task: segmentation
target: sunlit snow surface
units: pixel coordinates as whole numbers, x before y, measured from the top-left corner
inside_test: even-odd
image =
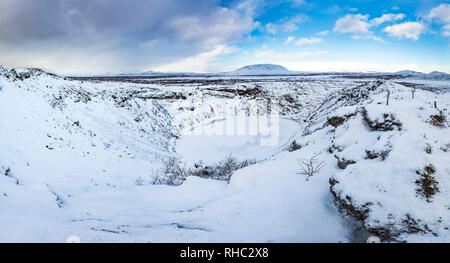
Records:
[[[419,89],[414,100],[410,100],[411,89],[387,80],[383,87],[392,91],[390,108],[384,107],[385,91],[381,90],[358,102],[332,100],[342,90],[354,88],[374,80],[335,78],[326,76],[300,77],[295,81],[281,81],[279,77],[234,84],[215,84],[199,85],[204,93],[204,102],[217,110],[203,114],[212,121],[230,94],[213,90],[229,87],[245,89],[258,86],[265,92],[264,97],[276,98],[282,104],[278,142],[271,146],[262,146],[259,136],[195,136],[183,134],[183,125],[192,120],[199,126],[199,119],[185,119],[181,126],[175,121],[181,112],[179,99],[157,97],[178,91],[187,97],[181,104],[191,101],[199,86],[188,81],[176,84],[146,84],[68,80],[44,74],[37,74],[23,80],[6,77],[7,73],[0,71],[0,211],[0,242],[65,242],[69,236],[77,236],[83,242],[361,242],[366,236],[355,223],[338,212],[329,189],[329,179],[334,176],[343,182],[339,190],[354,197],[358,202],[379,200],[381,206],[374,206],[370,220],[383,222],[382,218],[400,204],[398,218],[407,213],[429,222],[437,237],[430,233],[401,236],[405,241],[449,241],[448,191],[450,184],[449,154],[439,148],[450,142],[448,129],[427,126],[427,116],[435,113],[431,103],[436,100],[439,107],[449,108],[450,98],[447,92],[435,93]],[[230,154],[240,159],[257,159],[257,163],[237,171],[228,182],[189,177],[181,186],[151,185],[152,176],[160,172],[165,158],[180,158],[188,165],[200,160],[211,164]],[[350,113],[364,104],[375,117],[387,111],[395,113],[404,124],[403,132],[369,133],[358,114],[337,129],[325,124],[328,117]],[[416,195],[415,171],[428,162],[436,163],[441,190],[430,204]],[[309,179],[299,173],[298,161],[316,154],[325,164],[320,173]],[[386,143],[393,144],[392,158],[386,162],[365,159],[364,149],[383,149]],[[357,163],[343,170],[336,167],[336,157],[326,151],[333,142],[344,149],[335,155],[356,159]],[[289,153],[285,147],[295,139],[303,148]],[[433,143],[433,154],[426,154],[423,150],[427,142]],[[448,87],[448,82],[438,80],[440,89]],[[253,98],[237,97],[243,101]]]
[[[237,135],[233,133],[226,135],[220,127],[225,126],[224,121],[217,122],[203,126],[201,131],[194,131],[190,134],[183,135],[178,142],[176,150],[187,163],[194,163],[201,160],[206,164],[213,164],[229,156],[233,156],[241,160],[249,159],[254,160],[263,160],[280,151],[288,145],[299,131],[300,127],[298,123],[292,120],[280,119],[277,123],[278,127],[274,128],[273,134],[276,138],[272,145],[266,145],[264,139],[270,140],[270,128],[268,134],[263,134],[259,133],[255,135],[250,135],[248,131],[245,135]],[[200,135],[195,135],[197,133]]]

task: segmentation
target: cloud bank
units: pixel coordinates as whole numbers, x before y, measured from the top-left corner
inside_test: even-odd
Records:
[[[0,53],[2,53],[0,64],[11,66],[19,65],[28,66],[32,63],[39,63],[42,67],[69,72],[75,72],[84,67],[86,72],[103,71],[106,65],[112,70],[134,69],[138,70],[174,62],[183,58],[193,56],[214,50],[225,43],[233,43],[252,31],[257,25],[250,16],[245,15],[246,9],[220,7],[219,1],[203,0],[188,1],[180,0],[164,1],[150,0],[105,0],[67,0],[63,1],[47,0],[34,1],[20,0],[0,0],[1,13],[0,20]]]

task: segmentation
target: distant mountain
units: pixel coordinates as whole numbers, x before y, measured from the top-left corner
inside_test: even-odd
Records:
[[[450,74],[444,73],[445,72],[434,71],[427,74],[425,73],[409,70],[402,70],[404,71],[399,71],[391,74],[397,75],[401,75],[402,76],[415,78],[426,79],[446,80],[449,80],[450,78]]]
[[[404,70],[402,71],[394,72],[393,74],[397,75],[410,76],[421,76],[425,75],[425,73],[409,70]]]
[[[116,76],[125,76],[129,77],[144,76],[193,76],[206,75],[201,73],[183,72],[164,72],[150,71],[146,71],[144,72],[139,72],[127,73],[123,73],[115,75]]]
[[[435,79],[450,79],[450,74],[449,74],[442,72],[437,71],[433,71],[426,75],[429,77],[431,77]]]
[[[270,64],[257,64],[253,65],[248,65],[240,68],[234,71],[229,72],[211,73],[203,73],[181,72],[161,72],[151,71],[141,72],[125,73],[114,75],[117,76],[198,76],[209,75],[207,76],[214,75],[244,75],[242,76],[249,75],[288,75],[299,74],[300,72],[291,71],[282,66],[278,65]]]
[[[282,66],[273,64],[257,64],[253,65],[248,65],[240,68],[234,71],[223,73],[225,75],[287,75],[298,74],[298,72],[291,71]]]
[[[167,75],[171,73],[167,73],[152,71],[147,71],[143,72],[133,72],[117,74],[117,76],[156,76]]]

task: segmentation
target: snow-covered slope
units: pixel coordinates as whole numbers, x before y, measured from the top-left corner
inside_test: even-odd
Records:
[[[449,74],[442,72],[436,71],[432,71],[434,72],[431,72],[427,74],[427,78],[441,80],[450,80],[450,74]]]
[[[352,79],[326,76],[252,79],[219,78],[177,79],[165,82],[151,81],[122,82],[90,80],[70,80],[36,69],[8,70],[0,67],[0,209],[7,212],[0,214],[0,241],[64,242],[69,236],[79,236],[82,242],[173,242],[361,242],[370,234],[378,234],[386,241],[448,241],[450,169],[448,162],[450,152],[449,127],[436,116],[448,116],[450,97],[447,92],[434,92],[433,85],[448,86],[448,82],[424,80],[411,99],[412,89],[393,81]],[[245,108],[249,103],[268,99],[279,101],[281,119],[279,143],[267,148],[258,145],[258,137],[223,136],[219,138],[186,135],[181,132],[191,125],[208,129],[212,124],[224,121],[225,105],[231,102]],[[173,186],[165,185],[167,160],[178,159],[183,165],[175,168],[188,169],[195,162],[203,160],[209,165],[231,153],[241,159],[256,159],[256,163],[235,171],[228,182],[192,176],[180,180],[181,185]],[[309,179],[301,173],[301,162],[315,155],[323,164],[322,169]],[[386,90],[391,91],[389,105],[385,105]],[[289,146],[294,139],[301,146],[293,150]]]
[[[365,223],[363,227],[384,240],[411,241],[449,241],[450,214],[449,209],[450,164],[449,160],[450,132],[448,109],[450,105],[450,93],[445,93],[437,95],[432,92],[423,90],[417,91],[413,100],[410,89],[400,85],[385,83],[373,91],[369,98],[353,106],[341,107],[328,115],[326,121],[319,121],[318,125],[323,128],[303,138],[298,138],[299,142],[309,142],[308,147],[328,147],[321,149],[323,158],[327,164],[331,163],[334,169],[325,173],[331,174],[330,189],[340,210],[344,213]],[[391,92],[391,101],[386,105],[386,89]],[[437,102],[438,109],[434,108],[433,101]]]
[[[400,71],[392,73],[390,73],[396,75],[409,76],[422,76],[426,74],[424,73],[411,70],[402,70],[404,71]]]
[[[223,73],[226,75],[245,75],[249,76],[254,75],[291,75],[296,73],[291,71],[290,71],[284,67],[279,65],[269,64],[256,64],[254,65],[248,65],[231,72]]]

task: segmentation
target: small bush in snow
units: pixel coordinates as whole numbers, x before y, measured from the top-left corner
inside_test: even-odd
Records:
[[[194,176],[198,176],[204,178],[208,178],[227,181],[231,178],[232,174],[237,170],[241,169],[252,164],[254,164],[257,162],[254,160],[248,160],[240,161],[236,158],[230,155],[214,165],[204,165],[202,161],[195,164],[193,169],[189,169],[188,174]]]
[[[149,182],[150,184],[154,185],[158,185],[167,184],[166,181],[167,181],[165,176],[161,174],[160,170],[157,170],[157,171],[153,173]]]
[[[337,146],[333,143],[332,145],[328,147],[327,151],[332,154],[333,153],[337,150],[339,152],[343,151],[342,150],[339,146]]]
[[[333,156],[338,160],[337,165],[338,167],[342,169],[346,169],[347,166],[351,164],[355,164],[357,162],[353,160],[348,160],[342,157],[342,158],[336,155]]]
[[[362,108],[361,114],[362,112],[363,120],[365,121],[372,131],[392,131],[395,129],[400,130],[398,131],[402,130],[402,124],[400,121],[396,120],[394,115],[390,113],[385,113],[383,114],[381,119],[376,119],[374,120],[370,119],[369,115],[366,109]]]
[[[450,152],[450,143],[448,143],[440,147],[441,150],[446,153],[449,152]]]
[[[320,172],[320,170],[324,167],[325,163],[317,158],[318,157],[320,153],[315,155],[308,159],[298,160],[298,162],[300,166],[300,170],[298,173],[302,175],[306,175],[308,181],[310,177],[311,177]]]
[[[218,180],[229,181],[232,175],[235,171],[256,163],[256,160],[245,160],[241,161],[231,155],[213,165],[206,165],[201,161],[195,163],[193,168],[186,168],[183,163],[179,160],[172,158],[164,162],[164,166],[161,175],[159,171],[152,177],[151,184],[181,185],[188,176],[197,176],[202,178],[206,178]]]
[[[358,112],[359,111],[354,111],[356,112],[353,112],[346,114],[342,116],[335,116],[328,118],[327,119],[327,123],[332,126],[336,128],[341,125],[346,121],[352,117],[356,116]]]
[[[143,186],[145,182],[144,181],[141,177],[138,177],[135,181],[135,185],[139,186]]]
[[[176,158],[172,158],[164,162],[164,165],[163,172],[165,176],[165,183],[169,185],[180,185],[185,179],[188,175],[187,170],[180,160],[174,159]]]
[[[303,147],[299,144],[298,144],[295,140],[291,142],[287,147],[287,151],[292,152],[298,150],[302,148]]]
[[[367,158],[368,159],[372,159],[381,158],[381,160],[383,160],[387,159],[388,156],[391,150],[392,149],[387,149],[380,152],[373,151],[367,150],[365,150]]]
[[[438,184],[438,182],[433,175],[436,173],[436,168],[431,164],[429,164],[424,167],[424,169],[420,171],[416,171],[417,174],[421,176],[422,177],[415,182],[419,187],[416,191],[420,193],[426,198],[428,202],[431,202],[431,197],[439,191]]]
[[[431,114],[429,123],[434,126],[444,128],[442,127],[446,127],[446,117],[442,111],[440,111],[439,114],[435,115],[432,115]]]
[[[19,179],[15,177],[12,173],[11,169],[8,167],[0,166],[0,175],[3,175],[7,177],[12,178],[15,182],[16,185],[19,185]]]
[[[380,153],[381,160],[386,160],[391,150],[392,149],[389,149],[385,150],[381,152]]]
[[[337,116],[333,116],[335,117],[328,118],[327,121],[329,124],[336,128],[341,125],[345,122],[345,118],[343,117]]]
[[[366,151],[366,155],[368,159],[375,159],[379,157],[379,153],[378,153],[374,151],[372,151],[366,150],[365,153]]]
[[[432,154],[432,146],[428,143],[426,143],[425,152],[428,154]]]

